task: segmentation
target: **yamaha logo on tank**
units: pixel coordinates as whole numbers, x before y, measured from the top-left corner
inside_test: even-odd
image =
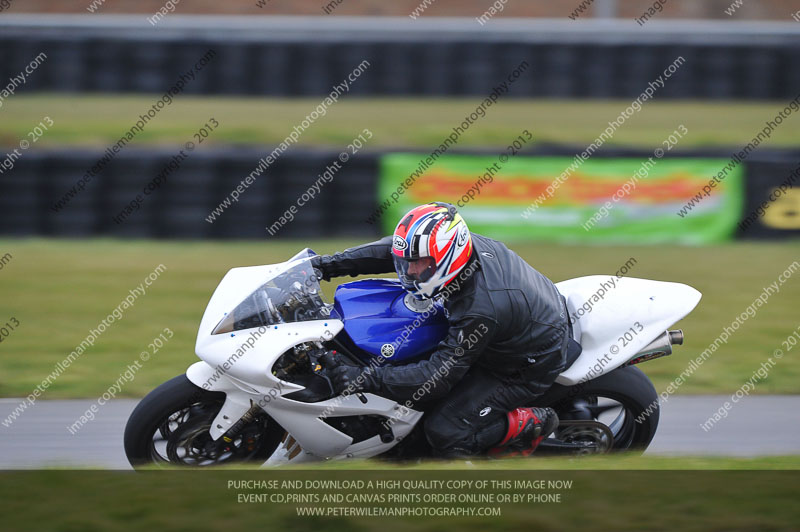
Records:
[[[399,251],[404,251],[408,246],[406,240],[398,235],[395,235],[393,239],[393,247]]]
[[[381,348],[381,354],[384,358],[388,358],[392,357],[395,353],[395,349],[393,345],[386,343],[388,344],[383,344]]]

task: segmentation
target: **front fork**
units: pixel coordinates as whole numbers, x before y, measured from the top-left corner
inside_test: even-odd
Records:
[[[263,414],[263,409],[258,404],[251,400],[251,407],[243,414],[223,433],[221,437],[226,443],[230,443],[237,438],[241,431],[260,414]],[[226,427],[221,423],[226,423],[231,419],[227,414],[223,414],[224,406],[214,421],[213,429],[222,430]],[[213,439],[217,439],[210,430]]]

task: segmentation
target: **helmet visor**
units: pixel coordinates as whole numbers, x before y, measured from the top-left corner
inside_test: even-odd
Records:
[[[436,271],[436,264],[433,257],[425,257],[414,259],[409,259],[393,255],[395,266],[398,276],[403,284],[407,286],[411,286],[416,282],[422,283],[428,281],[433,276]]]

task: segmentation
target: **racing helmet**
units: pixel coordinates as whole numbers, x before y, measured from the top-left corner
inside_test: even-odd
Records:
[[[403,287],[417,299],[425,299],[432,298],[461,272],[471,257],[473,249],[471,235],[466,223],[453,205],[442,202],[433,202],[413,208],[400,220],[393,234],[392,245],[392,254],[396,271]]]

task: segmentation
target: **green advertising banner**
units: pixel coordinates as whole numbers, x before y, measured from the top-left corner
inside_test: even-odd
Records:
[[[416,205],[432,201],[446,201],[458,206],[471,230],[498,239],[529,239],[568,242],[594,241],[628,243],[676,242],[698,244],[728,240],[734,234],[743,204],[743,167],[726,159],[659,158],[655,155],[642,158],[592,158],[500,156],[444,155],[435,159],[422,154],[387,154],[380,159],[379,202],[384,231],[391,232],[401,216]]]

